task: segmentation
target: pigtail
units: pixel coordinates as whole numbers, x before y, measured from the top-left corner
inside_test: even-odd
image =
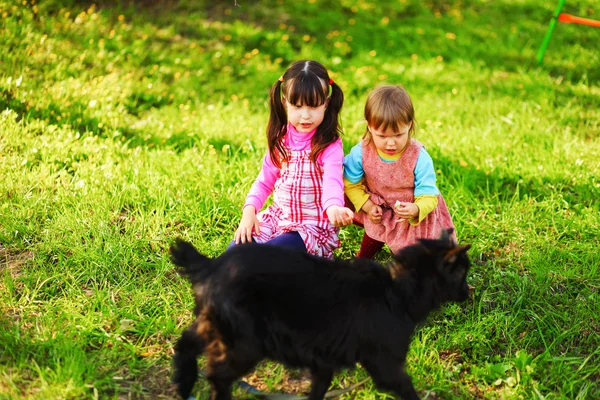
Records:
[[[336,125],[336,130],[338,134],[338,137],[341,136],[342,130],[341,125],[339,121],[339,114],[341,111],[343,105],[344,99],[343,91],[341,89],[334,81],[331,85],[332,93],[329,103],[328,107],[328,111],[329,111],[335,114],[334,118]]]
[[[280,78],[272,87],[270,91],[270,115],[267,130],[267,139],[270,156],[275,166],[281,169],[281,160],[287,160],[287,153],[283,144],[283,137],[286,133],[287,119],[287,115],[281,99],[281,95],[282,79]]]
[[[323,121],[318,128],[317,132],[312,139],[312,144],[311,159],[315,164],[319,155],[331,144],[338,140],[342,134],[342,128],[339,117],[344,101],[344,97],[342,89],[334,82],[330,80],[331,93]]]

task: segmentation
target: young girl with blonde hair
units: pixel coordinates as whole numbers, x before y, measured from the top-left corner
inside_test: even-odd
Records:
[[[413,243],[419,238],[438,238],[443,229],[454,228],[452,220],[445,202],[436,185],[436,175],[432,160],[422,143],[413,138],[416,122],[413,104],[406,90],[400,86],[384,85],[373,90],[368,97],[364,112],[367,128],[362,141],[353,147],[350,153],[344,158],[344,172],[345,192],[356,211],[354,220],[365,229],[358,257],[371,258],[386,244],[394,252]]]
[[[338,227],[352,223],[353,212],[344,206],[344,189],[342,171],[343,153],[339,115],[344,99],[342,90],[330,77],[325,67],[316,61],[305,60],[294,62],[272,87],[270,95],[270,117],[267,129],[268,151],[263,160],[262,168],[247,197],[243,209],[243,215],[235,235],[235,244],[253,241],[300,249],[312,254],[325,257],[333,257],[333,251],[339,246]],[[272,192],[273,204],[257,215]]]

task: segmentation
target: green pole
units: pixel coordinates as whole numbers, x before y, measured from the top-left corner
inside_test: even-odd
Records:
[[[551,36],[556,26],[558,18],[566,1],[567,0],[559,0],[558,6],[550,22],[548,29],[544,38],[541,46],[538,52],[537,59],[539,65],[541,65],[546,50],[549,44]]]

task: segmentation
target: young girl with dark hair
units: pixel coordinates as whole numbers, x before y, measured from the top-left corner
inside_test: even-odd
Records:
[[[352,223],[353,212],[344,206],[344,191],[342,166],[344,157],[341,139],[341,129],[339,115],[344,99],[342,90],[330,77],[325,67],[316,61],[304,60],[293,63],[270,90],[270,117],[267,129],[268,151],[263,160],[262,168],[245,201],[242,218],[235,235],[235,244],[253,241],[301,249],[318,256],[333,257],[333,252],[339,245],[338,232],[340,227]],[[273,204],[257,215],[272,192]]]

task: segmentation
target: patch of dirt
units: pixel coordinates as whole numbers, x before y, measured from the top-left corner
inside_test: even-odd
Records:
[[[439,354],[441,361],[445,363],[443,364],[449,367],[453,364],[462,364],[464,361],[463,357],[459,354],[457,352],[453,352],[448,350],[444,350],[439,352]]]
[[[0,270],[6,270],[9,272],[13,279],[18,278],[21,274],[22,267],[30,260],[34,258],[34,253],[31,251],[27,251],[20,253],[12,253],[7,249],[4,246],[0,245]]]
[[[22,275],[23,266],[30,260],[34,258],[34,253],[31,251],[27,251],[20,253],[13,253],[0,244],[0,275],[6,270],[14,282],[14,285],[22,289],[23,283],[16,280]],[[7,304],[0,304],[0,312],[9,320],[18,323],[21,319],[21,311],[13,307],[8,308]],[[8,289],[1,278],[0,281],[0,291],[6,292]]]
[[[170,382],[172,371],[170,365],[154,365],[145,370],[142,376],[130,377],[128,369],[123,368],[112,377],[118,384],[119,387],[117,400],[138,400],[147,399],[170,400],[178,398],[175,386]]]
[[[295,370],[285,370],[281,372],[281,376],[273,377],[268,368],[260,368],[260,369],[247,376],[244,380],[261,391],[271,393],[300,394],[304,394],[310,392],[310,372],[303,370],[299,371]]]

